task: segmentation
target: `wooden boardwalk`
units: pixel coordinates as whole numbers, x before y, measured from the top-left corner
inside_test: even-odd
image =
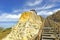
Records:
[[[42,37],[41,35],[42,39],[40,40],[60,40],[60,34],[57,30],[56,31],[54,27],[44,27],[42,33]]]

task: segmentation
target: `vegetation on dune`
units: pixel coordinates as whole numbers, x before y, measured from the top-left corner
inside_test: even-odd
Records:
[[[4,29],[4,30],[0,32],[0,40],[6,36],[11,32],[11,28],[8,28]]]
[[[2,26],[1,28],[0,26],[0,32],[4,31],[3,30]]]
[[[51,27],[56,26],[54,27],[59,26],[60,26],[59,23],[60,25],[60,11],[58,11],[52,15],[48,16],[45,21],[45,26],[53,26]]]

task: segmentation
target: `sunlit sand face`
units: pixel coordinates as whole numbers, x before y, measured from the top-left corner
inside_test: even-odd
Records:
[[[22,23],[26,23],[24,27],[25,28],[24,31],[21,32],[25,34],[23,34],[24,36],[23,35],[22,40],[29,40],[34,38],[32,37],[36,37],[38,34],[40,28],[42,24],[42,22],[40,16],[37,15],[32,12],[24,12],[21,16],[20,20]],[[21,26],[20,25],[20,27],[21,27]]]
[[[42,24],[42,22],[40,16],[39,16],[33,12],[29,12],[31,11],[27,12],[22,13],[22,14],[16,26],[12,28],[12,30],[10,34],[8,35],[6,40],[31,40],[35,39],[35,38],[38,34],[40,28]],[[4,38],[4,40],[5,40],[5,39]]]
[[[22,22],[26,22],[29,18],[32,13],[30,12],[24,12],[24,14],[23,12],[20,18],[20,19]]]

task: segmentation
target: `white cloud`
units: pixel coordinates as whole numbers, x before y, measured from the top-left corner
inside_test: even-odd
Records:
[[[60,8],[58,9],[53,10],[53,12],[58,12],[56,11],[60,10]]]
[[[55,6],[55,4],[51,4],[49,5],[45,4],[44,6],[40,7],[28,8],[26,8],[22,10],[14,10],[13,13],[16,12],[14,13],[18,12],[22,11],[20,12],[28,11],[32,9],[34,9],[38,11],[38,10],[42,10],[49,9]]]
[[[10,13],[4,13],[2,12],[1,16],[0,14],[0,21],[18,21],[19,17],[21,16],[20,11],[22,10],[14,10]],[[14,14],[17,13],[18,13],[19,11],[19,14]]]
[[[15,13],[23,11],[19,9],[17,10],[13,10],[12,13]]]
[[[59,10],[60,10],[60,9],[56,9],[51,11],[44,10],[46,11],[41,11],[36,14],[40,15],[44,15],[47,16],[51,15]]]
[[[25,9],[27,8],[23,9],[13,10],[12,13],[20,13],[25,11],[29,11],[31,9]]]
[[[43,7],[37,7],[34,9],[38,10],[42,10],[49,9],[55,6],[54,4],[48,5],[45,4]]]
[[[52,12],[45,11],[41,11],[36,14],[41,15],[47,15],[45,16],[51,15],[54,13]]]
[[[50,0],[48,1],[55,2],[60,2],[60,0]]]
[[[50,4],[52,5],[48,5],[44,7],[42,8],[44,9],[49,9],[55,6],[54,4]]]
[[[21,15],[21,14],[16,15],[16,14],[11,15],[13,14],[2,14],[0,17],[0,21],[17,21]]]
[[[27,5],[30,6],[34,6],[39,4],[44,0],[34,0],[34,2],[28,2]]]

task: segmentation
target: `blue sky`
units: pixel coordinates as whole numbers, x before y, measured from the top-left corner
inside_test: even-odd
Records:
[[[22,12],[32,10],[30,9],[35,9],[36,10],[38,15],[42,15],[47,16],[53,14],[53,12],[55,12],[59,10],[60,10],[60,0],[0,0],[0,21],[17,21],[20,16]]]

